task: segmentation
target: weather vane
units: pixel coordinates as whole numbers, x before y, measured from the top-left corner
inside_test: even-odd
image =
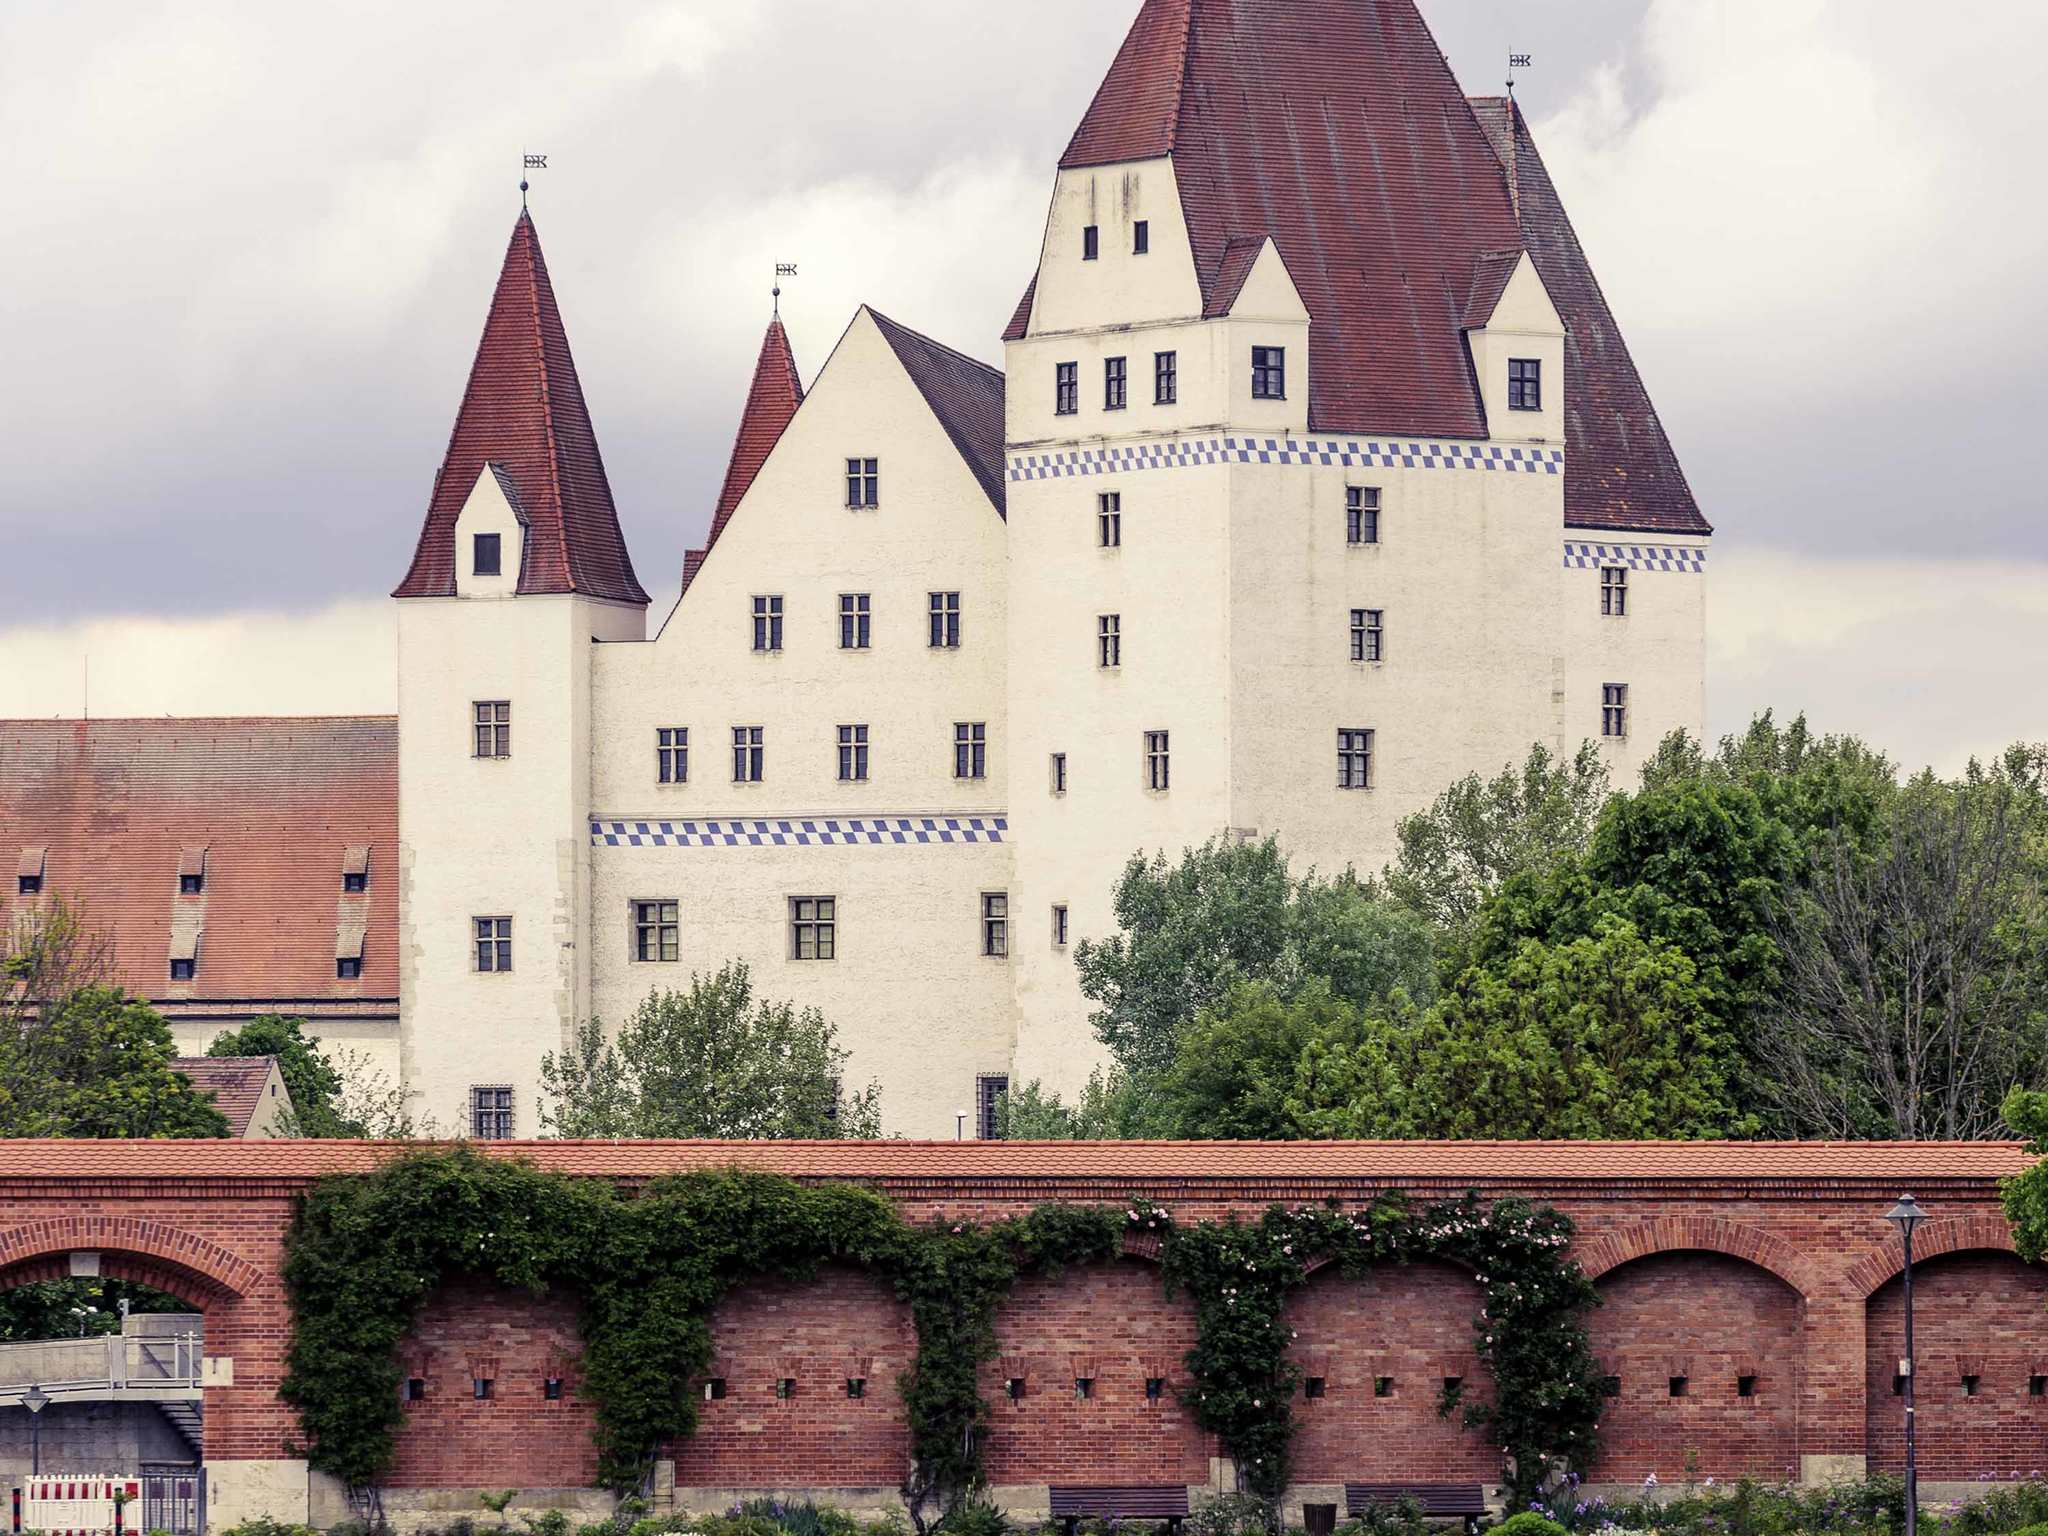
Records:
[[[1509,77],[1506,85],[1511,98],[1514,94],[1516,83],[1515,70],[1526,70],[1533,67],[1533,55],[1526,53],[1511,53],[1509,57]]]
[[[784,277],[793,278],[798,275],[798,267],[796,263],[787,263],[777,262],[775,272],[775,284],[772,290],[775,317],[779,319],[779,300],[781,292],[781,282]]]
[[[523,153],[522,175],[519,186],[522,197],[522,209],[526,208],[526,196],[529,190],[529,183],[526,173],[535,170],[545,170],[547,166],[547,155],[541,154]]]

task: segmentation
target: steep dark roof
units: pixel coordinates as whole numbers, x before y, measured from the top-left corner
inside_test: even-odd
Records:
[[[1148,0],[1061,162],[1063,169],[1172,154],[1206,310],[1225,292],[1249,242],[1271,235],[1314,321],[1308,420],[1316,431],[1372,430],[1457,438],[1484,436],[1484,414],[1466,357],[1461,325],[1478,256],[1520,244],[1501,168],[1412,0]]]
[[[1021,340],[1027,333],[1035,297],[1036,277],[1034,273],[1020,302],[1002,336],[1003,341]]]
[[[870,315],[998,512],[1005,513],[1006,497],[1004,471],[1005,441],[1004,374],[868,309]]]
[[[571,592],[640,605],[649,600],[635,577],[534,224],[523,209],[515,225],[443,465],[439,471],[411,567],[395,597],[453,596],[456,590],[454,532],[461,509],[487,462],[496,466],[501,486],[510,478],[527,530],[517,589],[522,594]]]
[[[1523,250],[1518,249],[1482,255],[1476,260],[1472,291],[1465,311],[1464,324],[1467,328],[1482,328],[1487,326],[1524,254]]]
[[[275,1057],[199,1057],[174,1057],[169,1063],[170,1068],[186,1077],[200,1091],[211,1095],[215,1106],[228,1122],[230,1138],[246,1138],[257,1111],[262,1107],[264,1090],[277,1063]],[[288,1092],[283,1095],[283,1108],[291,1108]]]
[[[725,478],[704,545],[685,554],[682,588],[686,591],[738,505],[802,403],[803,390],[788,337],[779,317],[772,320],[765,334]]]
[[[1475,98],[1472,105],[1504,167],[1513,167],[1523,241],[1568,329],[1566,348],[1567,451],[1565,491],[1567,525],[1605,530],[1700,534],[1710,533],[1658,415],[1522,115],[1507,98]]]

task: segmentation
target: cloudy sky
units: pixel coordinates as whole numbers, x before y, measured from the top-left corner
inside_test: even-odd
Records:
[[[0,253],[0,714],[77,713],[89,664],[94,713],[386,710],[393,706],[388,590],[405,570],[511,224],[522,150],[548,153],[532,201],[637,565],[659,603],[708,518],[780,258],[802,266],[783,304],[807,376],[862,300],[997,362],[999,333],[1032,266],[1055,160],[1136,8],[1135,0],[1034,0],[1028,7],[917,0],[674,0],[670,3],[366,2],[337,11],[225,0],[85,7],[58,0],[0,0],[0,121],[8,224]],[[2048,738],[2048,519],[2043,519],[2037,345],[2048,318],[2048,213],[2036,191],[2048,8],[2023,0],[1956,0],[1937,27],[1921,0],[1422,0],[1467,89],[1497,91],[1510,48],[1537,56],[1521,92],[1546,155],[1718,537],[1711,580],[1710,730],[1774,705],[1944,767],[2017,737]]]

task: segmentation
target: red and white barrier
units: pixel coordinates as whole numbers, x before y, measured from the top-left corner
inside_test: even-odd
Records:
[[[23,1529],[42,1532],[46,1536],[95,1536],[117,1529],[117,1503],[132,1504],[139,1502],[142,1487],[137,1479],[99,1474],[62,1473],[33,1475],[24,1480],[21,1520]],[[132,1531],[136,1512],[123,1507],[120,1528]]]

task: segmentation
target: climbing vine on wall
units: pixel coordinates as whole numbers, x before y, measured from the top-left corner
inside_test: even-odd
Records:
[[[1276,1494],[1285,1483],[1295,1376],[1281,1314],[1286,1296],[1321,1261],[1355,1274],[1376,1263],[1440,1256],[1472,1268],[1487,1299],[1474,1338],[1495,1379],[1493,1403],[1465,1409],[1468,1423],[1491,1423],[1523,1488],[1564,1458],[1583,1468],[1591,1457],[1598,1387],[1582,1324],[1592,1287],[1561,1253],[1571,1229],[1562,1215],[1518,1201],[1411,1209],[1391,1195],[1362,1211],[1270,1209],[1259,1221],[1176,1226],[1167,1212],[1144,1201],[1114,1208],[1049,1204],[1001,1222],[910,1225],[882,1195],[852,1184],[802,1185],[780,1176],[727,1170],[655,1180],[636,1193],[458,1149],[400,1157],[372,1174],[332,1176],[307,1193],[288,1239],[284,1269],[295,1325],[281,1394],[299,1413],[310,1463],[358,1490],[372,1489],[390,1468],[402,1419],[400,1347],[442,1280],[471,1274],[535,1293],[566,1292],[580,1299],[584,1395],[594,1407],[600,1482],[622,1494],[645,1482],[661,1444],[687,1437],[696,1426],[695,1384],[710,1366],[712,1309],[734,1284],[765,1275],[805,1281],[826,1264],[850,1265],[884,1277],[911,1311],[917,1354],[899,1382],[914,1454],[904,1494],[920,1527],[982,1485],[988,1413],[978,1378],[997,1350],[996,1312],[1019,1276],[1115,1258],[1130,1231],[1157,1243],[1167,1284],[1191,1296],[1199,1322],[1187,1393],[1199,1422],[1219,1436],[1250,1490]]]

